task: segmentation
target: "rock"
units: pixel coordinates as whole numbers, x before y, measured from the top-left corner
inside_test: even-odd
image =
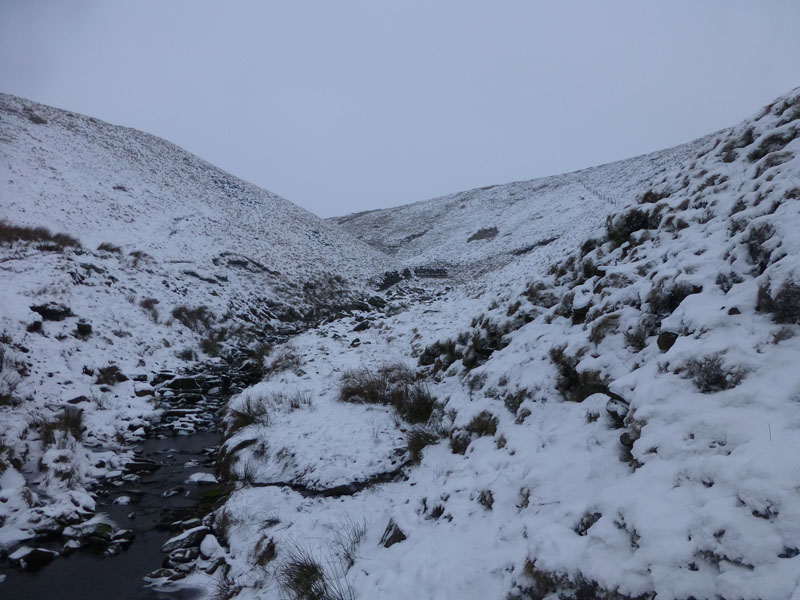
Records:
[[[393,519],[390,519],[379,543],[386,548],[388,548],[395,544],[403,541],[407,538],[403,531],[399,527]]]
[[[42,320],[36,320],[31,323],[26,327],[26,331],[33,333],[38,333],[42,332]]]
[[[151,473],[159,469],[161,465],[153,461],[146,459],[135,459],[137,460],[127,463],[124,468],[128,473],[145,472]]]
[[[739,310],[738,307],[731,307],[728,311],[728,315],[737,315],[741,314],[740,308]]]
[[[61,554],[58,552],[42,548],[32,548],[27,546],[23,546],[11,554],[8,558],[11,562],[25,569],[30,570],[36,569],[48,564]]]
[[[353,339],[350,345],[352,347],[357,347],[361,345],[361,341],[360,338],[357,338]]]
[[[148,574],[143,578],[146,580],[151,581],[159,579],[163,579],[171,577],[175,573],[173,570],[165,568],[161,568],[153,571]]]
[[[199,473],[194,473],[187,479],[187,483],[195,483],[199,485],[212,485],[218,483],[216,477],[210,473],[198,472]]]
[[[370,305],[377,308],[381,308],[385,307],[387,303],[382,297],[378,296],[371,296],[367,301]]]
[[[584,306],[580,307],[574,307],[572,313],[572,325],[578,325],[584,323],[587,315],[592,305],[589,303]]]
[[[92,326],[90,323],[82,322],[78,322],[76,326],[75,334],[79,337],[85,338],[91,335],[93,330],[92,331]]]
[[[627,403],[617,398],[611,398],[606,405],[606,410],[612,422],[613,428],[618,429],[624,427],[624,420],[628,413],[629,408]]]
[[[657,343],[658,347],[662,352],[666,352],[672,347],[679,336],[677,333],[666,331],[660,333],[657,339]]]
[[[136,397],[154,396],[155,394],[154,390],[153,390],[149,388],[137,388],[139,389],[135,389],[134,393]]]
[[[172,390],[179,391],[202,392],[202,387],[200,383],[196,378],[190,377],[176,377],[167,383],[165,386]]]
[[[113,530],[112,524],[102,521],[93,519],[76,525],[72,525],[64,528],[62,535],[67,538],[83,540],[81,539],[92,537],[105,540],[110,540]]]
[[[365,302],[357,300],[358,301],[354,301],[347,305],[346,310],[357,311],[367,312],[371,310],[371,308],[369,304]]]
[[[61,321],[68,317],[73,316],[71,309],[65,305],[53,302],[51,302],[44,304],[30,306],[30,310],[41,315],[44,320],[55,321]]]
[[[380,281],[378,282],[377,287],[379,291],[385,290],[394,285],[402,280],[401,274],[396,271],[388,271],[390,272],[385,272]],[[409,278],[411,274],[407,268],[408,274]]]
[[[172,551],[169,555],[169,561],[176,564],[192,562],[198,558],[200,554],[200,549],[196,548],[180,548]]]
[[[62,549],[62,555],[67,556],[80,548],[80,543],[76,540],[68,540],[64,545]]]
[[[78,404],[84,402],[89,402],[90,400],[87,396],[81,395],[66,401],[70,404]]]
[[[369,328],[370,326],[370,321],[366,319],[356,325],[352,330],[354,332],[358,332],[363,331]]]
[[[123,530],[118,530],[112,534],[111,539],[112,543],[123,546],[123,547],[128,545],[134,541],[135,534],[132,530],[122,529]]]
[[[207,567],[203,569],[206,574],[213,575],[221,566],[223,570],[223,575],[226,575],[230,567],[227,563],[224,557],[220,556],[212,564]]]
[[[157,373],[150,382],[151,385],[155,386],[170,380],[175,377],[175,373],[168,371],[162,371]]]
[[[204,526],[200,526],[184,532],[168,540],[162,547],[162,552],[166,553],[170,553],[176,549],[191,548],[199,546],[202,541],[209,532],[208,528]]]

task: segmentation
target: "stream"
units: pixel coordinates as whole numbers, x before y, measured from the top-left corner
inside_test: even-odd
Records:
[[[220,413],[229,397],[248,384],[249,373],[226,371],[223,376],[221,365],[215,365],[217,373],[191,376],[198,383],[197,389],[187,388],[187,376],[173,376],[174,386],[169,380],[157,391],[165,410],[161,422],[154,425],[148,438],[133,448],[136,454],[135,467],[128,466],[137,476],[136,481],[114,480],[94,490],[97,515],[105,515],[118,529],[131,530],[135,536],[129,546],[116,555],[106,556],[100,551],[84,548],[63,556],[38,569],[28,570],[13,567],[7,562],[0,563],[0,574],[7,577],[0,585],[0,596],[5,600],[60,600],[66,598],[85,600],[192,600],[209,591],[185,588],[174,591],[159,591],[147,586],[146,575],[167,566],[162,548],[166,541],[183,531],[199,525],[202,517],[216,508],[226,493],[224,485],[211,482],[189,482],[189,476],[200,473],[213,474],[217,449],[222,440],[218,425]],[[60,538],[52,541],[32,542],[35,547],[61,551],[66,540]]]

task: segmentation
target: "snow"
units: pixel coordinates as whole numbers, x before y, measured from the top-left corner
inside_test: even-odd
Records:
[[[800,390],[798,324],[777,324],[769,313],[756,310],[759,285],[775,292],[787,278],[800,278],[798,183],[800,140],[790,141],[783,149],[794,157],[759,173],[760,160],[746,158],[769,135],[797,125],[781,123],[799,103],[797,90],[760,117],[667,153],[595,169],[593,188],[622,201],[616,209],[628,209],[649,189],[668,191],[659,226],[618,249],[607,243],[585,254],[606,272],[582,278],[578,264],[557,278],[547,272],[552,260],[569,258],[585,237],[602,237],[608,207],[577,203],[580,218],[568,208],[579,174],[561,176],[548,197],[532,182],[339,219],[354,235],[392,251],[405,266],[443,264],[468,281],[438,297],[406,295],[403,308],[391,316],[377,316],[369,329],[353,333],[357,320],[343,319],[292,338],[293,351],[302,359],[299,372],[272,376],[231,400],[232,409],[246,401],[263,403],[270,411],[269,421],[239,429],[227,445],[254,440],[237,451],[240,484],[221,511],[229,527],[224,540],[233,580],[244,588],[236,598],[280,598],[272,568],[254,568],[254,556],[263,538],[276,541],[278,566],[293,546],[302,545],[360,598],[539,597],[574,593],[586,584],[627,597],[653,594],[657,598],[794,598],[800,581],[797,427]],[[464,455],[451,453],[446,439],[424,449],[420,465],[405,467],[405,478],[333,498],[305,495],[282,484],[288,482],[318,489],[368,477],[389,466],[379,461],[401,448],[409,425],[394,419],[389,408],[339,403],[337,382],[344,370],[400,362],[412,366],[425,347],[436,341],[482,331],[472,320],[480,315],[499,325],[527,313],[505,336],[507,344],[470,372],[458,360],[442,373],[421,368],[434,395],[444,403],[444,425],[461,429],[484,410],[498,420],[496,434],[472,439]],[[577,372],[595,371],[626,404],[627,416],[620,429],[606,412],[609,395],[596,392],[580,402],[564,402],[549,350],[560,347],[574,359]],[[532,234],[512,231],[511,240],[465,241],[479,227],[519,224],[526,196],[514,203],[505,194],[528,188],[532,207],[549,201]],[[659,317],[640,350],[626,338],[657,305],[653,290],[669,290],[675,284],[702,286]],[[588,307],[586,321],[533,305],[522,294],[529,281],[539,279],[560,298],[571,291],[573,308]],[[703,390],[690,364],[719,354],[728,389]],[[337,537],[363,519],[367,529],[352,567],[338,559]],[[774,250],[762,272],[753,262],[748,237],[754,227],[766,224],[776,232],[764,246]],[[297,389],[311,394],[311,406],[289,412],[271,401],[278,392]],[[723,146],[752,126],[756,137],[729,162],[722,160]],[[548,245],[511,260],[502,254],[523,241],[560,236]],[[391,518],[407,537],[386,549],[377,543]],[[655,341],[660,330],[678,333],[676,344],[664,352]],[[525,571],[549,574],[555,583],[543,593]],[[605,315],[617,315],[603,336],[588,338]],[[427,282],[428,290],[443,291],[453,280]],[[401,244],[423,222],[430,232]],[[510,410],[503,403],[520,391],[520,405]],[[735,273],[730,288],[717,276]],[[632,441],[628,452],[620,440],[623,433]],[[491,510],[480,499],[492,491]],[[745,208],[730,216],[740,198]],[[720,179],[703,187],[712,174]]]
[[[185,584],[213,589],[218,577],[202,570],[223,558],[238,599],[281,598],[279,576],[297,547],[318,560],[329,582],[351,590],[354,598],[529,598],[610,597],[789,599],[800,597],[800,456],[797,439],[800,419],[800,301],[790,284],[800,282],[800,90],[795,90],[746,122],[675,149],[571,174],[458,194],[406,207],[339,218],[340,225],[374,249],[346,237],[329,255],[339,273],[359,272],[363,282],[385,269],[443,267],[449,277],[405,280],[382,293],[387,309],[340,314],[296,335],[272,353],[296,359],[230,399],[222,464],[235,488],[222,507],[201,526],[170,541],[175,545],[202,533],[201,558]],[[36,286],[46,282],[64,291],[46,299],[68,300],[77,314],[90,314],[104,330],[114,321],[95,292],[81,297],[67,278],[72,254],[45,254],[16,249],[19,261],[4,318],[24,346],[62,365],[52,379],[40,367],[30,379],[57,396],[69,372],[76,393],[92,393],[92,381],[76,377],[86,354],[116,360],[128,370],[174,366],[172,351],[155,345],[149,355],[139,347],[167,335],[189,344],[195,334],[150,320],[134,302],[116,306],[137,336],[91,349],[68,335],[54,353],[52,339],[75,323],[45,323],[47,339],[21,333]],[[362,367],[373,373],[390,364],[406,365],[440,403],[425,428],[440,439],[424,448],[419,463],[411,462],[406,438],[413,429],[390,405],[345,403],[338,398],[342,374]],[[108,440],[123,414],[126,432],[143,426],[158,411],[123,382],[84,418]],[[116,257],[92,256],[94,262],[144,288],[183,276],[166,262],[172,246],[153,235],[151,278]],[[69,439],[47,453],[31,438],[25,444],[56,473],[64,449],[77,475],[91,479],[101,449]],[[0,510],[16,515],[2,529],[5,540],[24,540],[26,481],[13,467],[3,475]],[[615,213],[611,226],[635,208],[649,215],[617,244],[606,238],[606,217]],[[300,278],[313,261],[293,263],[304,244],[281,256],[281,270]],[[23,440],[29,414],[4,408],[12,434]],[[43,477],[37,490],[65,498],[57,477]],[[392,521],[406,538],[387,547],[379,542]],[[256,283],[231,277],[229,303]],[[445,364],[432,345],[447,340],[457,357]],[[218,311],[223,301],[200,290],[199,295]],[[477,231],[494,227],[498,234],[468,241]],[[346,235],[330,222],[321,229],[335,238]],[[145,368],[124,362],[126,357],[145,359]],[[491,428],[473,425],[489,414]],[[647,191],[662,197],[639,204]],[[104,453],[110,470],[118,453]],[[270,541],[278,554],[263,558]],[[661,334],[677,336],[670,347]],[[158,297],[171,304],[169,289]]]

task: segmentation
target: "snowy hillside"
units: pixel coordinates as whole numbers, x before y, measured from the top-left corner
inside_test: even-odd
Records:
[[[0,145],[9,174],[3,176],[4,243],[0,247],[1,364],[0,379],[0,543],[18,564],[38,556],[26,544],[97,525],[93,482],[138,483],[132,444],[166,427],[182,435],[208,425],[208,414],[169,405],[174,398],[197,404],[219,397],[220,373],[243,372],[220,422],[224,437],[215,462],[223,503],[204,517],[174,521],[162,564],[146,580],[162,591],[194,589],[200,598],[325,600],[380,599],[659,600],[798,600],[800,596],[800,334],[800,88],[736,126],[674,149],[562,176],[500,186],[325,223],[239,181],[212,191],[218,171],[160,140],[5,96]],[[201,390],[197,379],[171,377],[203,356],[211,372]],[[118,201],[116,211],[140,211],[129,228],[110,215],[102,198]],[[252,201],[273,209],[283,225],[270,231]],[[377,275],[385,286],[379,295],[362,284]],[[174,224],[160,194],[187,220]],[[141,203],[125,203],[111,192],[140,194]],[[120,159],[121,148],[136,148],[136,160]],[[46,218],[48,209],[66,215],[60,224]],[[53,232],[14,227],[43,224]]]
[[[123,466],[132,459],[131,445],[146,437],[166,409],[155,398],[155,387],[173,374],[202,360],[218,362],[236,356],[242,361],[274,338],[309,326],[331,314],[361,309],[373,291],[369,280],[394,267],[394,262],[330,224],[272,194],[233,177],[160,138],[7,95],[0,95],[0,423],[0,555],[19,540],[37,539],[93,512],[94,502],[87,493],[99,481],[121,475]]]
[[[158,137],[0,93],[0,191],[3,218],[19,225],[45,225],[80,238],[89,249],[110,241],[127,252],[141,249],[160,261],[205,267],[227,253],[240,254],[267,266],[284,282],[299,277],[313,278],[320,272],[336,273],[345,278],[364,278],[390,265],[382,255],[354,242],[350,236],[280,197],[234,177]]]
[[[401,283],[388,300],[406,304],[399,312],[340,319],[295,337],[285,349],[300,367],[276,372],[231,401],[226,418],[227,441],[219,459],[219,473],[237,484],[226,504],[207,520],[198,563],[186,582],[215,590],[219,598],[467,598],[574,599],[795,599],[800,597],[800,456],[797,452],[800,340],[800,90],[794,90],[745,123],[673,152],[674,162],[636,176],[622,201],[631,204],[606,223],[596,213],[585,217],[597,230],[549,266],[520,261],[507,264],[477,296],[472,285],[437,296]],[[398,244],[403,260],[429,260],[436,244],[413,253]],[[382,240],[392,228],[391,210],[360,218],[383,218]],[[425,204],[395,210],[401,219]],[[230,568],[221,574],[211,567],[221,560]],[[538,241],[538,233],[513,245]]]
[[[413,269],[421,267],[420,273],[469,279],[512,262],[519,262],[531,254],[551,260],[562,255],[564,247],[573,248],[587,235],[583,225],[601,223],[606,215],[634,201],[641,190],[654,186],[669,172],[701,151],[713,137],[709,136],[697,141],[647,155],[562,175],[477,189],[400,207],[359,213],[333,219],[354,236],[395,257],[403,266]],[[550,246],[557,241],[563,245],[556,248]]]

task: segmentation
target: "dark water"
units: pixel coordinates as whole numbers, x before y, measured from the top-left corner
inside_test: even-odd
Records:
[[[134,530],[136,537],[132,544],[118,555],[107,557],[86,551],[78,551],[64,558],[58,558],[39,571],[29,572],[0,565],[0,573],[8,576],[0,585],[0,600],[59,600],[64,599],[91,600],[189,600],[200,595],[201,590],[186,590],[170,593],[160,592],[144,587],[143,577],[161,566],[164,556],[159,549],[171,534],[154,528],[158,522],[188,519],[196,514],[198,503],[210,503],[219,493],[217,486],[205,486],[185,482],[189,475],[198,472],[214,472],[209,453],[203,451],[220,443],[220,434],[213,432],[199,432],[193,435],[147,440],[136,449],[142,456],[162,464],[153,474],[146,474],[138,481],[110,489],[107,496],[97,498],[97,513],[106,513],[120,528]],[[118,496],[131,496],[131,503],[122,507],[112,503]],[[165,499],[162,492],[181,487],[186,489],[177,494]],[[45,544],[34,545],[60,550],[61,544]],[[184,466],[189,460],[199,464]],[[135,518],[129,518],[129,513],[135,513]]]

